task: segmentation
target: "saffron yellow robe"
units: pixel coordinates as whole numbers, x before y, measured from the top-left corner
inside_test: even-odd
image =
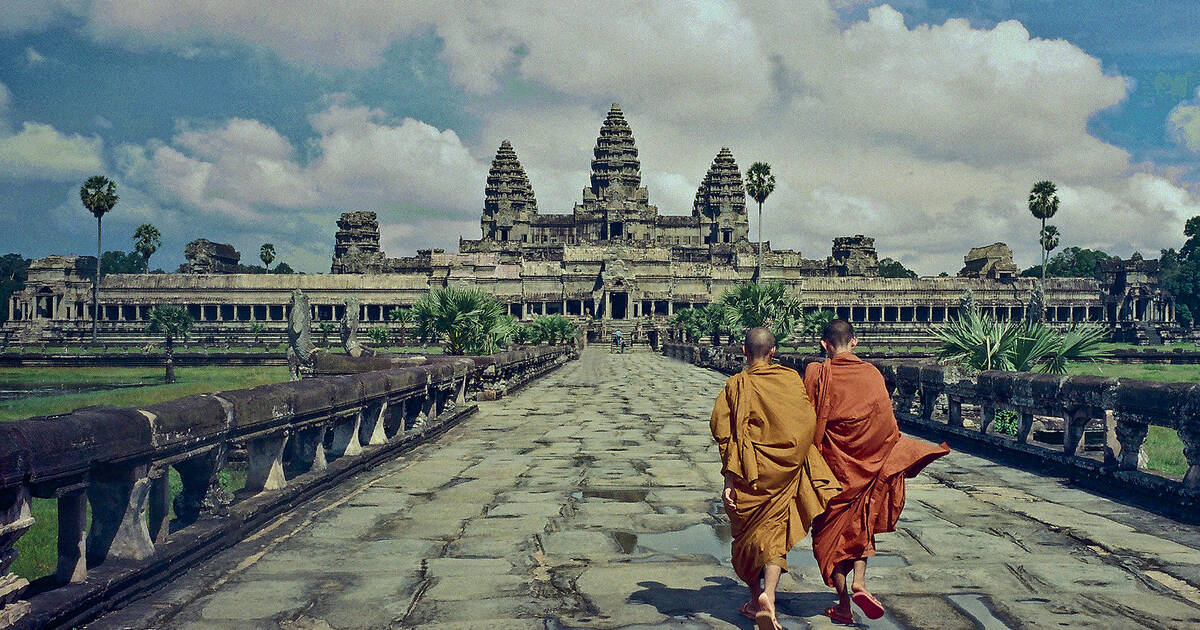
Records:
[[[828,501],[840,491],[840,486],[812,442],[816,426],[815,413],[799,374],[790,368],[759,362],[729,379],[714,405],[709,427],[722,455],[722,473],[731,473],[738,479],[734,486],[735,510],[726,510],[732,525],[732,561],[738,576],[747,583],[758,580],[765,565],[777,565],[787,571],[785,554],[807,534],[810,524],[825,508]]]

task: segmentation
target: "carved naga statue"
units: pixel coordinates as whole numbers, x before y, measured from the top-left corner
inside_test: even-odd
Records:
[[[358,340],[357,333],[360,322],[360,301],[354,297],[348,297],[345,301],[344,315],[341,321],[341,336],[343,348],[350,357],[370,356],[375,355],[373,351],[362,346]]]
[[[311,312],[308,297],[301,291],[297,289],[292,292],[291,305],[287,332],[289,344],[287,353],[289,368],[292,380],[298,380],[304,376],[311,374],[316,353],[321,352],[311,340]]]

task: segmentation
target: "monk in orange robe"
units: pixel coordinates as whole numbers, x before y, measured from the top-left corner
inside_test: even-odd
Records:
[[[743,350],[749,367],[729,379],[715,403],[709,425],[719,447],[725,479],[723,501],[732,525],[732,560],[736,573],[751,589],[751,599],[738,610],[743,615],[753,619],[761,630],[781,630],[775,616],[775,592],[781,573],[787,570],[786,554],[807,532],[814,518],[823,511],[828,500],[841,491],[832,473],[812,444],[817,419],[798,372],[771,362],[775,351],[774,335],[762,327],[748,330]]]
[[[813,551],[825,583],[836,588],[840,601],[825,612],[834,622],[853,623],[851,600],[872,620],[884,615],[883,606],[865,587],[866,558],[875,555],[875,534],[894,531],[905,500],[905,479],[917,475],[928,463],[949,453],[949,448],[901,436],[882,374],[851,351],[858,344],[850,323],[836,318],[826,326],[821,343],[829,360],[807,366],[804,382],[818,414],[814,441],[844,490],[828,504],[826,511],[813,522]],[[846,589],[846,578],[853,569],[852,596]]]

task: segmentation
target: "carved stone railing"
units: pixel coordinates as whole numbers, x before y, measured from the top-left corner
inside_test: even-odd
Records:
[[[68,414],[0,423],[0,627],[31,628],[70,626],[85,622],[242,539],[246,534],[348,476],[396,456],[399,450],[438,434],[476,409],[467,403],[469,393],[494,398],[557,367],[576,355],[572,346],[531,347],[484,357],[432,357],[423,365],[310,379],[183,398],[139,408],[88,407]],[[33,584],[9,572],[18,539],[34,524],[30,507],[34,497],[58,500],[57,571]],[[216,481],[232,454],[245,452],[246,484],[233,499]],[[170,467],[178,472],[183,488],[172,500],[167,481]]]
[[[996,453],[1070,478],[1075,482],[1109,493],[1164,503],[1175,513],[1200,518],[1194,511],[1200,506],[1200,383],[1166,383],[1134,379],[987,371],[972,379],[961,376],[956,369],[933,362],[871,361],[882,373],[889,388],[898,420],[905,429],[979,447],[984,453]],[[1146,470],[1139,457],[1150,426],[1166,427],[1178,431],[1188,468],[1182,480],[1169,479]],[[732,375],[745,365],[739,348],[665,344],[663,354]],[[1061,423],[1061,446],[1032,441],[1036,423]],[[996,434],[993,427],[997,409],[1017,413],[1016,437]],[[802,373],[809,362],[823,360],[816,356],[780,355],[778,361]],[[1086,433],[1100,436],[1103,458],[1088,457],[1081,447]]]

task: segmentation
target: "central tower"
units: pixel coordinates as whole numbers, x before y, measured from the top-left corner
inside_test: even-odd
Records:
[[[590,186],[583,189],[582,202],[575,207],[576,226],[582,240],[601,241],[653,241],[656,237],[657,208],[648,204],[648,190],[641,186],[640,163],[632,132],[619,105],[613,102],[602,125],[594,148]]]

